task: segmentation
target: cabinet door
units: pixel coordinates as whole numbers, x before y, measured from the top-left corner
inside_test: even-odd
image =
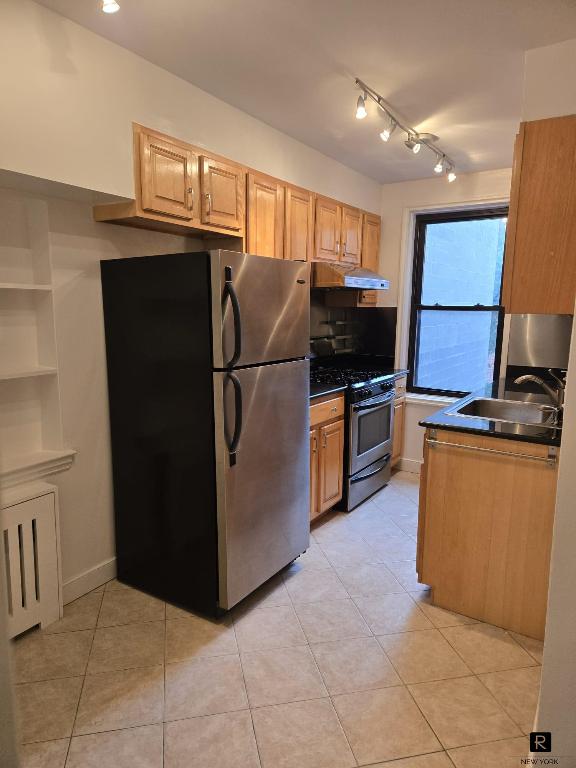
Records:
[[[284,259],[311,261],[313,256],[314,216],[314,198],[312,192],[292,187],[286,187],[285,217],[285,238]]]
[[[248,184],[247,251],[252,254],[283,259],[284,217],[284,187],[281,182],[266,176],[248,173]]]
[[[323,512],[335,505],[342,498],[343,480],[343,455],[344,433],[344,421],[340,420],[319,428],[320,445],[318,478],[319,486],[319,512]]]
[[[338,261],[340,257],[341,215],[342,210],[339,204],[326,198],[316,197],[316,203],[315,232],[315,260]]]
[[[381,224],[381,218],[372,214],[364,213],[363,218],[362,258],[361,261],[363,267],[377,273],[379,272],[379,252],[380,246]]]
[[[503,301],[508,313],[532,313],[573,314],[576,295],[576,150],[576,115],[523,123],[516,143],[506,249]]]
[[[244,230],[245,202],[245,173],[242,168],[217,161],[209,157],[203,156],[201,160],[202,223],[232,230]]]
[[[341,260],[351,264],[360,266],[361,262],[362,234],[362,214],[360,210],[345,206],[342,208],[341,247]]]
[[[190,148],[180,142],[161,140],[152,135],[140,133],[140,170],[141,204],[143,209],[186,220],[199,218],[196,208],[198,204],[197,183],[197,158]]]
[[[310,432],[310,519],[312,520],[319,515],[318,506],[318,469],[319,465],[318,450],[318,429],[311,429]]]
[[[393,438],[391,464],[394,466],[400,458],[402,453],[404,432],[404,425],[405,403],[406,402],[402,401],[394,404]]]

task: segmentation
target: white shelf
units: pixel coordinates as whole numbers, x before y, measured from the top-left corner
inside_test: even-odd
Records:
[[[60,450],[42,450],[15,456],[3,456],[0,466],[0,475],[3,485],[9,486],[47,476],[67,469],[71,466],[76,452],[70,448]]]
[[[25,369],[10,371],[0,371],[0,381],[14,380],[19,379],[30,378],[57,374],[57,369],[54,367],[40,366]]]
[[[52,285],[50,284],[16,283],[0,282],[0,290],[34,291],[52,291]]]

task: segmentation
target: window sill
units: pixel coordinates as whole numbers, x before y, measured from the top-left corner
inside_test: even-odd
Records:
[[[406,403],[423,404],[436,404],[440,407],[454,403],[463,398],[459,397],[452,397],[437,395],[414,393],[407,392],[405,398]]]

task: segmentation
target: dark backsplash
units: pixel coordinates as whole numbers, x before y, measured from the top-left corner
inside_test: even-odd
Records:
[[[325,291],[311,290],[310,326],[310,348],[311,356],[327,356],[333,352],[337,354],[347,353],[365,353],[388,356],[394,358],[396,334],[397,308],[336,308],[326,307],[324,303]]]

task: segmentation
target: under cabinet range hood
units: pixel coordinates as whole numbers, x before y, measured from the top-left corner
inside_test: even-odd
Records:
[[[320,262],[313,262],[311,287],[315,288],[338,289],[385,290],[389,289],[390,283],[378,274],[362,267],[357,267],[339,262],[324,263]]]

